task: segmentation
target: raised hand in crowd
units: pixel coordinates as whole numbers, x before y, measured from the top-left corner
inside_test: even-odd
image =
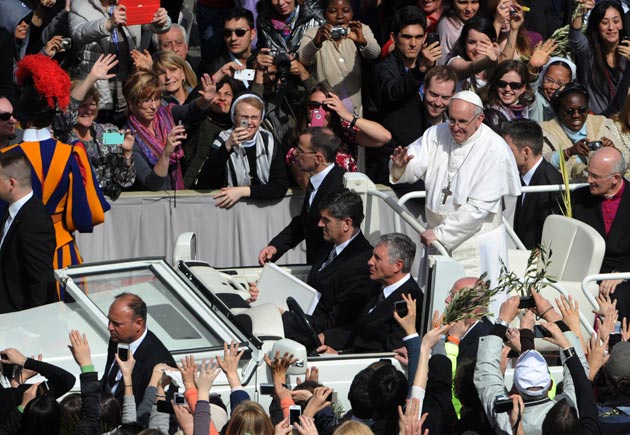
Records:
[[[24,368],[22,368],[19,379],[12,379],[12,383],[13,382],[15,381],[17,385],[24,383],[29,379],[38,374],[36,373],[38,372]],[[31,358],[38,361],[42,361],[43,359],[43,355],[38,353],[37,357],[33,356],[31,356]]]
[[[601,340],[608,338],[610,334],[614,332],[616,323],[618,318],[618,312],[614,307],[609,307],[606,311],[603,322],[600,317],[596,317],[595,321],[598,334]]]
[[[422,426],[428,417],[428,413],[423,414],[420,418],[420,402],[417,398],[407,399],[407,404],[404,413],[401,406],[398,406],[399,422],[399,435],[428,435],[429,430],[422,431]]]
[[[540,325],[552,335],[549,337],[545,337],[544,340],[552,343],[556,345],[561,349],[566,349],[572,346],[569,341],[565,336],[558,325],[552,322],[544,322]]]
[[[197,91],[200,97],[195,100],[197,105],[200,109],[205,111],[209,108],[211,104],[214,100],[216,95],[216,87],[215,82],[212,77],[206,73],[201,76],[199,85]]]
[[[563,296],[559,298],[556,298],[556,305],[559,309],[564,321],[572,332],[574,332],[579,339],[583,349],[586,349],[586,344],[582,334],[582,331],[580,323],[579,303],[569,294],[568,299]]]
[[[219,365],[216,361],[209,361],[203,360],[199,366],[200,370],[195,382],[198,390],[198,400],[209,401],[209,393],[215,379],[221,372]]]
[[[630,40],[625,39],[621,40],[620,40],[616,48],[617,52],[618,53],[623,57],[628,60],[630,60]]]
[[[304,382],[310,382],[319,383],[319,369],[315,366],[311,366],[313,367],[307,367]],[[297,377],[297,385],[299,385],[303,383],[303,382],[300,377]]]
[[[348,22],[348,26],[349,32],[347,37],[358,45],[363,47],[367,45],[367,41],[363,33],[362,22],[355,20]]]
[[[241,387],[241,383],[238,374],[238,364],[245,350],[238,350],[239,345],[234,340],[229,345],[224,342],[224,354],[223,358],[217,356],[216,360],[220,368],[225,374],[228,380],[230,387],[233,389]]]
[[[37,395],[38,390],[39,386],[42,383],[35,383],[23,392],[22,396],[22,400],[20,406],[24,409],[25,409],[29,402],[33,400]]]
[[[431,44],[423,46],[421,53],[422,53],[422,58],[418,66],[419,70],[424,73],[428,71],[431,67],[435,66],[435,63],[442,57],[442,53],[441,46],[439,41],[436,41]]]
[[[108,18],[106,22],[105,27],[108,32],[111,32],[115,27],[122,26],[126,25],[127,19],[126,9],[127,9],[125,5],[119,4],[114,7],[113,13],[112,11],[110,18]]]
[[[310,417],[314,417],[318,412],[331,405],[332,401],[328,400],[329,395],[334,391],[328,387],[323,386],[315,388],[314,392],[312,397],[305,408],[303,414]]]
[[[294,424],[295,430],[301,435],[318,435],[318,432],[314,422],[313,418],[305,415],[301,415],[299,421]]]
[[[187,138],[186,128],[182,125],[175,125],[172,130],[168,134],[166,144],[162,153],[162,155],[168,158],[175,151],[177,147],[181,146],[182,142]]]
[[[246,67],[234,61],[230,61],[225,64],[215,72],[212,76],[212,80],[216,83],[220,81],[225,77],[234,77],[235,71],[239,71],[245,69]]]
[[[178,425],[181,429],[184,435],[192,435],[194,432],[194,417],[187,405],[180,406],[173,404],[173,409],[176,421]]]
[[[154,15],[151,24],[157,27],[164,27],[168,22],[168,14],[165,8],[161,7],[154,13]]]
[[[313,43],[318,49],[322,47],[323,43],[331,38],[332,24],[326,23],[319,27],[315,36],[313,39]]]
[[[562,319],[560,315],[553,307],[549,301],[543,296],[539,292],[532,288],[531,291],[531,295],[533,296],[535,303],[536,315],[548,322],[555,322]]]
[[[394,309],[393,316],[394,318],[403,329],[406,335],[409,335],[417,333],[416,326],[416,300],[409,295],[403,293],[402,296],[403,300],[406,302],[407,310],[407,315],[401,318],[398,313]]]
[[[82,334],[77,330],[71,330],[69,334],[70,345],[68,346],[75,360],[79,367],[83,367],[92,366],[91,352],[87,338],[86,334]]]
[[[617,300],[611,300],[610,295],[606,294],[599,293],[596,300],[600,308],[596,310],[592,310],[593,313],[599,316],[604,316],[607,310],[611,306],[616,309]]]
[[[118,365],[121,372],[125,388],[125,395],[133,395],[132,375],[134,364],[135,366],[135,360],[131,351],[129,351],[127,360],[121,360],[118,354],[114,354],[115,360]]]
[[[279,400],[287,399],[291,397],[291,392],[283,385],[286,381],[286,376],[288,369],[297,359],[293,359],[293,355],[286,352],[281,358],[279,352],[277,351],[274,356],[273,360],[265,353],[264,358],[265,362],[271,370],[275,393]]]
[[[516,328],[508,328],[506,332],[506,337],[508,346],[512,349],[516,351],[517,353],[521,353],[520,331]]]
[[[193,388],[196,388],[195,381],[195,375],[197,372],[197,366],[195,363],[194,357],[191,354],[181,359],[181,364],[179,369],[182,375],[184,386],[186,390]]]
[[[136,49],[130,51],[130,55],[132,59],[134,65],[136,69],[140,70],[149,71],[153,68],[153,60],[150,53],[145,48],[142,52]]]
[[[549,61],[551,54],[555,51],[557,47],[557,43],[554,39],[550,38],[543,42],[541,41],[537,43],[534,47],[533,52],[528,62],[528,66],[530,67],[530,72],[533,68],[537,70],[541,68]]]
[[[608,345],[609,337],[606,337],[604,341],[600,340],[597,334],[593,333],[587,344],[586,351],[589,368],[589,372],[588,377],[590,381],[594,380],[596,375],[601,368],[607,361],[609,357],[608,352]]]

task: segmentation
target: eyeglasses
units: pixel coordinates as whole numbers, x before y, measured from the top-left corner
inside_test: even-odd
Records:
[[[599,180],[611,177],[617,174],[598,175],[586,170],[584,170],[583,173],[587,178],[591,178],[594,180]]]
[[[232,36],[232,33],[236,34],[237,37],[243,37],[247,33],[249,29],[241,28],[235,29],[231,29],[225,28],[223,31],[223,35],[226,39]]]
[[[296,146],[294,150],[294,152],[296,155],[303,154],[317,154],[317,151],[306,151],[302,150],[299,146]]]
[[[160,101],[160,97],[148,97],[139,100],[139,104],[145,106],[152,104],[150,103],[155,103]]]
[[[253,123],[256,123],[260,121],[261,119],[261,117],[257,115],[252,116],[248,116],[240,115],[236,113],[235,116],[235,118],[237,118],[241,120],[247,120]]]
[[[564,113],[569,116],[570,116],[574,115],[578,113],[581,115],[583,115],[587,113],[589,109],[586,107],[581,107],[579,108],[569,108],[564,110]]]
[[[310,109],[317,109],[321,108],[325,110],[327,110],[328,107],[322,102],[316,101],[308,101],[307,103],[307,107]]]
[[[567,83],[560,81],[558,81],[550,77],[544,77],[543,79],[543,83],[551,85],[555,85],[559,88],[563,88]]]
[[[453,119],[449,116],[447,121],[450,125],[455,127],[459,126],[461,128],[465,129],[480,115],[478,114],[468,121],[458,120]]]
[[[497,80],[496,84],[498,88],[505,88],[509,86],[512,89],[519,89],[523,87],[525,83],[517,82],[508,82],[501,80]]]
[[[8,121],[13,117],[13,113],[11,112],[3,112],[1,113],[0,114],[0,121]]]
[[[164,48],[167,48],[180,47],[184,45],[184,41],[182,40],[174,40],[170,41],[165,41],[161,42],[161,46]]]

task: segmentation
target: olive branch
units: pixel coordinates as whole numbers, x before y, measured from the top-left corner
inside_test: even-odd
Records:
[[[444,323],[455,323],[465,319],[480,318],[488,313],[485,312],[491,300],[500,290],[495,288],[490,290],[490,280],[485,279],[487,274],[483,273],[473,287],[465,287],[454,294],[451,301],[447,306],[444,313]]]
[[[556,280],[547,276],[547,271],[551,263],[552,249],[543,243],[532,250],[527,261],[526,271],[522,280],[512,271],[509,271],[505,263],[501,260],[501,268],[497,288],[507,293],[513,290],[517,292],[521,297],[530,296],[532,288],[539,292],[546,286],[546,282],[556,282]]]

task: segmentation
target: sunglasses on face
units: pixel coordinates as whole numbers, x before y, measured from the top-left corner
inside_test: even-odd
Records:
[[[569,108],[564,110],[564,113],[567,115],[571,116],[577,113],[581,115],[583,115],[587,113],[588,112],[588,108],[586,107],[581,107],[579,108]]]
[[[502,80],[498,80],[496,83],[498,88],[505,88],[509,86],[512,89],[518,89],[522,88],[525,84],[518,82],[507,82]]]
[[[4,113],[0,113],[0,121],[8,121],[13,117],[13,113],[11,112],[2,112]]]
[[[318,101],[308,101],[307,103],[307,107],[310,109],[320,109],[327,110],[327,106],[323,103]]]
[[[243,37],[247,33],[248,29],[243,28],[239,28],[237,29],[224,29],[223,34],[225,38],[227,38],[231,37],[232,33],[236,34],[237,37]]]

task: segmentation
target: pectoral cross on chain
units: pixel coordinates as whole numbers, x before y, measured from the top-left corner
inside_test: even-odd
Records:
[[[453,193],[450,189],[450,181],[445,188],[441,190],[441,191],[443,195],[442,205],[445,205],[446,202],[448,197]]]

